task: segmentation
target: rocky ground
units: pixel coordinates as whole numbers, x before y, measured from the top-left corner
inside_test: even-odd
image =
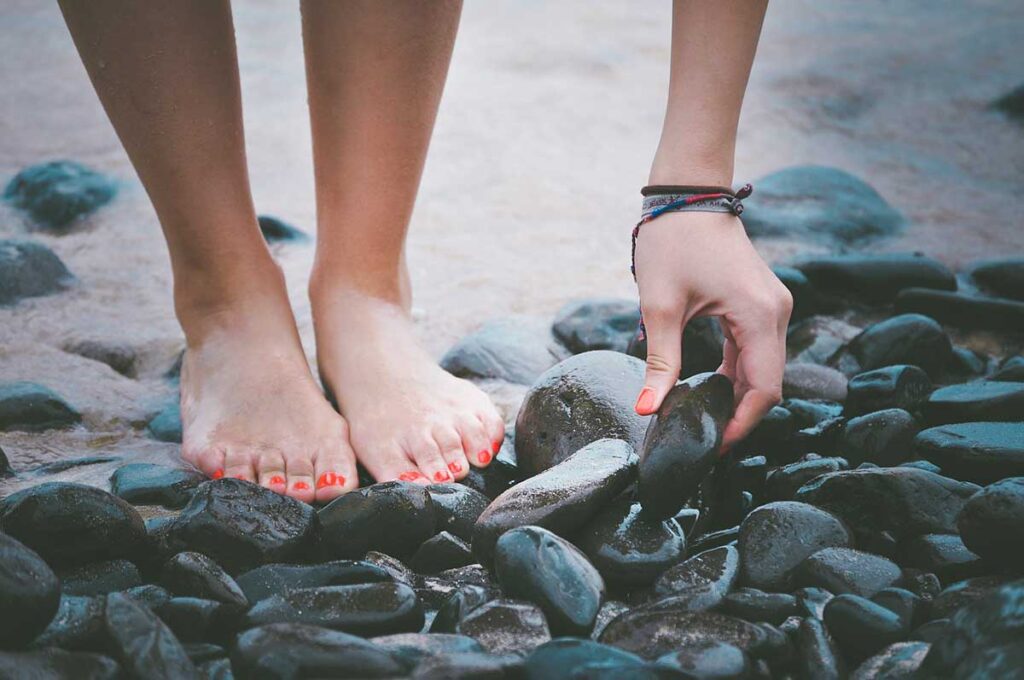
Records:
[[[783,400],[747,440],[723,458],[717,448],[733,404],[731,384],[713,372],[721,360],[721,333],[713,319],[697,320],[685,330],[683,379],[652,418],[636,416],[630,402],[642,383],[644,346],[635,333],[639,311],[631,300],[595,299],[569,303],[553,321],[496,319],[455,344],[441,361],[448,371],[504,389],[517,414],[494,464],[459,483],[424,486],[363,478],[363,487],[318,509],[233,478],[211,481],[169,457],[181,435],[175,406],[144,415],[137,427],[153,444],[128,454],[106,452],[39,465],[0,456],[0,677],[265,678],[359,677],[466,678],[1024,678],[1024,257],[981,262],[957,274],[936,260],[913,254],[811,256],[775,270],[795,296]],[[766,179],[744,218],[754,236],[807,234],[853,248],[900,228],[902,217],[861,180],[834,169],[791,168]],[[112,199],[117,191],[103,176],[75,163],[29,167],[9,184],[4,198],[42,228],[58,232]],[[0,430],[13,437],[59,432],[70,438],[92,426],[63,396],[37,382],[0,382]],[[32,239],[0,240],[0,305],[64,292],[75,276],[49,248]],[[133,373],[132,348],[95,343],[66,348],[127,376]],[[280,220],[263,219],[267,239],[302,237]],[[175,365],[168,365],[166,386],[174,392]],[[793,192],[816,199],[794,205]]]

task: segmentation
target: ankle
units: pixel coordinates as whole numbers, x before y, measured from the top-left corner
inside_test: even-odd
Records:
[[[315,307],[320,304],[347,298],[360,299],[372,299],[377,301],[402,307],[408,306],[409,288],[407,276],[403,276],[401,270],[393,272],[376,271],[368,272],[342,267],[328,267],[317,263],[314,267],[309,280],[308,293],[311,302]]]

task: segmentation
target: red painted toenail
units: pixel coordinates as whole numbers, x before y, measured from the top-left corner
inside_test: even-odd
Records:
[[[418,479],[422,477],[421,473],[414,471],[407,471],[409,472],[402,473],[399,477],[400,480],[405,481],[413,481]]]
[[[462,467],[459,463],[455,462],[448,463],[448,467],[451,472],[456,474],[462,471]]]
[[[284,478],[281,476],[273,476],[269,481],[270,484],[275,485],[283,485],[286,483]]]
[[[478,457],[478,461],[482,464],[486,464],[490,462],[492,455],[489,451],[484,450],[479,453],[477,457]]]
[[[496,441],[493,445],[492,449],[494,454],[496,455],[500,450],[502,446],[503,442],[504,441]]]
[[[340,475],[336,475],[336,479],[335,484],[339,486],[344,486],[346,482],[346,481],[345,477],[339,474]]]
[[[445,481],[451,478],[450,473],[443,471],[436,471],[434,477],[435,481],[440,482]]]
[[[224,472],[222,469],[218,469],[213,473],[212,478],[215,479],[219,479],[223,477],[224,476]]]
[[[309,490],[309,484],[303,481],[298,481],[293,484],[293,489],[298,490]]]
[[[330,485],[334,485],[336,482],[336,476],[334,472],[329,472],[321,475],[317,482],[317,488],[323,488]]]

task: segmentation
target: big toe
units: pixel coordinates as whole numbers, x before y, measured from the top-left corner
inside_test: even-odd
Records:
[[[314,494],[316,502],[325,503],[358,487],[358,475],[356,470],[354,454],[348,444],[334,446],[323,450],[317,456],[315,463],[315,487]]]

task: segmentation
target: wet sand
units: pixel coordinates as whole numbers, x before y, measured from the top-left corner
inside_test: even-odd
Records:
[[[489,318],[514,313],[549,315],[574,296],[635,296],[628,270],[628,241],[663,115],[669,51],[669,3],[501,2],[468,3],[408,245],[419,327],[425,344],[436,354]],[[792,1],[771,6],[742,117],[737,163],[738,183],[793,164],[834,165],[864,178],[910,220],[905,234],[873,246],[878,251],[920,250],[957,267],[979,258],[1024,252],[1024,128],[987,109],[989,102],[1020,84],[1024,11],[1017,3]],[[53,248],[80,280],[74,290],[0,309],[0,380],[31,379],[56,389],[84,413],[87,432],[0,435],[0,442],[18,469],[53,458],[107,451],[164,455],[175,448],[140,438],[137,430],[174,392],[162,377],[183,344],[172,310],[169,265],[153,211],[96,99],[54,3],[13,0],[5,4],[0,25],[0,78],[6,94],[0,102],[0,175],[5,180],[24,166],[58,157],[78,160],[123,180],[120,197],[62,237],[34,233],[18,214],[0,207],[0,237],[30,235]],[[235,6],[252,185],[258,210],[315,232],[311,157],[296,3],[249,0]],[[305,281],[314,249],[308,244],[277,246],[307,349],[313,351]],[[133,346],[140,355],[138,379],[125,378],[99,363],[62,351],[68,342],[95,339]],[[759,245],[771,262],[782,262],[814,244],[776,242]],[[514,405],[515,389],[502,403]]]

